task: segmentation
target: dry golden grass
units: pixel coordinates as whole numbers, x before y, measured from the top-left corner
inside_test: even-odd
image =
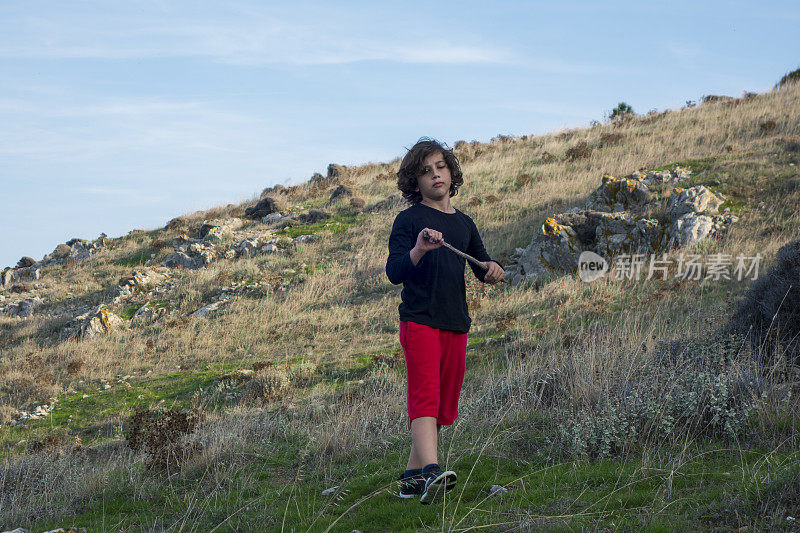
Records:
[[[771,182],[769,174],[786,166],[787,140],[798,137],[798,89],[797,84],[752,98],[704,104],[696,108],[639,117],[618,127],[611,124],[517,139],[505,138],[478,146],[480,154],[462,165],[467,180],[453,202],[476,220],[490,254],[500,257],[527,243],[545,217],[582,203],[604,173],[625,174],[637,168],[651,168],[679,161],[714,158],[714,170],[723,191],[730,190],[743,201],[742,219],[724,240],[707,245],[710,250],[771,256],[797,229],[797,178]],[[4,352],[0,385],[3,389],[20,370],[26,353],[33,351],[54,362],[55,383],[43,387],[49,393],[68,388],[75,374],[66,368],[77,353],[85,363],[81,378],[90,380],[152,369],[156,374],[176,369],[180,360],[198,362],[273,357],[279,359],[311,353],[317,358],[346,361],[352,355],[378,350],[396,344],[395,335],[384,331],[394,325],[399,292],[384,277],[387,235],[395,212],[383,211],[366,215],[364,223],[334,237],[323,238],[280,256],[267,256],[218,263],[196,272],[174,272],[180,288],[170,297],[175,300],[174,317],[185,316],[206,303],[231,280],[260,279],[303,264],[325,266],[309,274],[306,281],[283,295],[265,291],[261,298],[237,298],[217,320],[192,320],[186,327],[170,328],[164,323],[140,330],[120,331],[98,339],[78,342],[50,343],[45,338],[63,326],[65,319],[0,319]],[[40,294],[50,308],[65,302],[95,305],[107,299],[116,281],[132,270],[118,261],[142,253],[157,253],[160,261],[170,250],[163,245],[180,234],[196,232],[204,219],[240,215],[257,197],[242,204],[222,206],[206,211],[182,215],[172,229],[137,234],[113,241],[107,254],[83,263],[46,272]],[[344,179],[369,205],[395,192],[394,183],[382,177],[395,172],[400,160],[347,168]],[[522,289],[494,292],[475,314],[476,327],[500,308],[521,313],[520,300],[543,302],[544,295]],[[321,204],[335,187],[318,188],[306,183],[273,195],[289,207],[301,201]],[[567,161],[567,149],[583,142],[593,151],[589,158]],[[157,359],[145,349],[148,339],[157,343]],[[495,197],[497,202],[468,202],[468,198]],[[541,163],[544,152],[556,155],[551,163]],[[756,200],[767,202],[766,208],[757,211]],[[776,125],[767,132],[762,126],[767,120]],[[298,324],[310,324],[306,332],[296,330]]]

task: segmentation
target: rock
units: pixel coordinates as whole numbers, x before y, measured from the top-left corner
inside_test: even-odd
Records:
[[[293,239],[293,243],[300,244],[314,241],[315,239],[313,235],[300,235]]]
[[[202,267],[202,261],[183,252],[176,252],[167,256],[161,265],[170,268],[179,268],[196,269]]]
[[[350,199],[350,205],[351,209],[355,210],[359,210],[363,209],[365,205],[365,201],[361,198],[357,197],[354,197]]]
[[[234,294],[224,294],[220,296],[218,301],[214,302],[203,307],[188,315],[193,318],[206,316],[209,312],[214,311],[218,309],[231,299],[233,298]]]
[[[275,253],[279,251],[279,248],[274,244],[267,244],[263,246],[260,248],[261,253]]]
[[[488,492],[488,496],[490,497],[501,496],[509,491],[509,490],[501,485],[493,485],[489,488]]]
[[[23,256],[18,262],[15,268],[24,268],[32,266],[37,262],[32,258],[28,256]]]
[[[609,259],[621,254],[649,254],[654,253],[660,239],[658,222],[654,219],[640,218],[626,212],[618,213],[590,213],[589,217],[596,217],[596,242],[593,251],[603,257]]]
[[[628,178],[617,178],[607,174],[602,177],[602,185],[592,193],[586,203],[586,209],[607,212],[631,211],[641,214],[650,204],[652,199],[649,189],[642,181]]]
[[[35,297],[22,300],[18,305],[18,310],[17,315],[24,318],[32,316],[35,308],[40,306],[44,303],[39,297]]]
[[[61,338],[73,337],[81,339],[86,338],[92,338],[100,334],[104,334],[124,323],[122,319],[111,311],[107,309],[101,304],[94,310],[83,314],[75,318],[61,333]]]
[[[199,231],[199,238],[207,242],[214,244],[219,243],[223,238],[225,236],[230,234],[241,225],[241,221],[239,219],[231,218],[209,221],[204,221],[204,222]]]
[[[14,279],[14,270],[10,268],[3,270],[0,274],[0,287],[4,288],[9,287],[13,283]]]
[[[277,213],[272,213],[262,218],[261,221],[264,224],[276,224],[291,218],[291,215],[284,212],[275,212]]]
[[[529,245],[522,252],[517,262],[519,268],[509,280],[513,282],[520,280],[511,278],[535,278],[549,271],[559,270],[564,271],[571,271],[577,268],[577,261],[582,249],[577,233],[572,227],[560,224],[555,218],[548,218],[538,231]]]
[[[738,217],[729,214],[717,215],[712,217],[693,213],[686,213],[675,220],[668,228],[663,241],[662,246],[666,248],[691,246],[709,237],[720,235],[726,231],[732,223],[738,221]]]
[[[261,235],[251,237],[240,242],[235,248],[236,257],[256,255],[260,253],[269,253],[278,251],[276,243],[280,240],[271,233],[270,231]]]
[[[28,533],[28,530],[27,530],[23,528],[16,528],[16,529],[4,531],[3,533]]]
[[[136,326],[146,324],[152,322],[165,313],[165,308],[162,307],[158,308],[150,307],[150,301],[145,304],[136,311],[131,319],[131,325]]]
[[[666,213],[669,218],[673,220],[677,219],[687,213],[703,213],[707,212],[711,214],[717,213],[720,206],[724,203],[725,199],[722,195],[712,192],[704,186],[698,185],[687,189],[675,188],[667,201]]]
[[[147,267],[134,270],[131,275],[121,279],[115,289],[115,293],[112,299],[112,303],[117,303],[130,297],[139,292],[143,292],[169,278],[169,275],[164,267]]]
[[[252,219],[260,219],[267,215],[282,210],[277,200],[268,196],[263,198],[253,207],[247,208],[244,215]]]
[[[49,254],[45,255],[42,261],[39,265],[46,267],[63,264],[68,258],[79,262],[99,253],[105,248],[105,238],[99,239],[97,243],[80,238],[72,238],[64,244],[60,244]]]

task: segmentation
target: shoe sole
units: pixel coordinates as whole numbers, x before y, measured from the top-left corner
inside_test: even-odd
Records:
[[[457,479],[455,472],[451,471],[445,471],[432,481],[425,492],[422,495],[420,499],[420,503],[425,505],[430,504],[438,500],[440,495],[450,490],[455,486]]]

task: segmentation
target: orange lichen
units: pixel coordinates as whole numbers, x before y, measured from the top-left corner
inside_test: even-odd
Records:
[[[549,236],[554,236],[559,234],[562,230],[563,226],[558,223],[553,217],[548,217],[542,226],[542,231],[544,235]]]

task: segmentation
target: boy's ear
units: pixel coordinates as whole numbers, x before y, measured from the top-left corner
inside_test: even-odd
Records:
[[[415,187],[414,191],[417,192],[419,192],[419,187],[417,187],[419,186]]]

